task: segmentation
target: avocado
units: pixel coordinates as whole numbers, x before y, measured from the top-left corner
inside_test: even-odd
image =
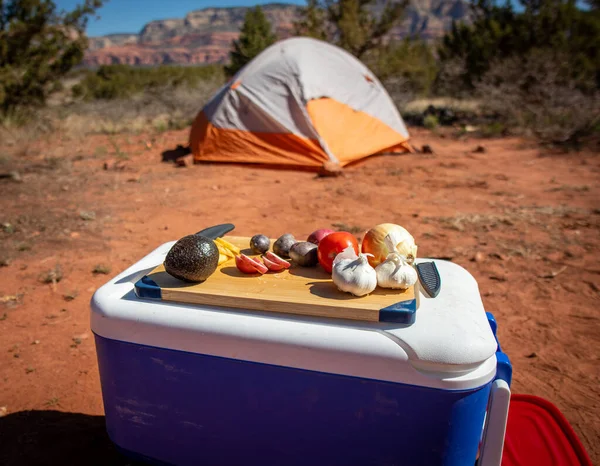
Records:
[[[216,245],[212,239],[199,235],[187,235],[178,240],[169,251],[165,259],[164,264],[166,272],[178,279],[190,282],[200,282],[205,281],[208,277],[214,273],[218,265],[219,257],[219,251]]]

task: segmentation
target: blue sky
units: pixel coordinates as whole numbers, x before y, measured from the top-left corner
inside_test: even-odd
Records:
[[[209,7],[250,6],[267,3],[254,0],[145,0],[107,0],[102,8],[98,10],[99,19],[90,18],[87,31],[88,35],[93,36],[124,32],[138,33],[146,23],[153,20],[171,18],[183,18],[188,11]],[[58,9],[72,10],[77,4],[81,4],[83,0],[55,0]],[[305,4],[305,0],[277,0],[277,3]]]

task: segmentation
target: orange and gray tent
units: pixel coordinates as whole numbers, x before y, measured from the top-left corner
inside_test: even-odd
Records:
[[[308,167],[320,167],[327,161],[343,166],[368,156],[383,153],[410,152],[409,136],[401,115],[384,87],[372,72],[359,60],[340,48],[325,42],[309,38],[294,37],[271,45],[239,71],[227,84],[220,89],[197,115],[190,131],[190,148],[196,161],[251,163]]]

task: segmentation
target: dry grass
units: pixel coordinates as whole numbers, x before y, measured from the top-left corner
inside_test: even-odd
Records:
[[[337,231],[343,231],[348,232],[354,234],[360,234],[365,232],[366,230],[367,229],[357,225],[349,225],[345,223],[340,222],[338,223],[333,223],[332,226],[333,227],[337,229]]]
[[[109,134],[157,132],[188,127],[198,112],[223,83],[219,79],[199,83],[198,87],[190,88],[186,87],[168,88],[144,93],[126,100],[99,100],[87,102],[79,102],[52,106],[36,111],[23,111],[18,114],[6,116],[0,122],[0,142],[10,145],[26,145],[33,134],[40,136],[53,133],[60,133],[71,139],[78,139],[90,134]]]
[[[514,209],[505,209],[501,214],[481,214],[477,213],[465,214],[460,214],[450,217],[423,217],[423,223],[436,222],[448,229],[462,232],[471,228],[478,230],[490,231],[498,228],[502,226],[507,226],[511,227],[519,223],[526,223],[532,225],[544,225],[548,223],[548,217],[561,218],[568,218],[571,214],[590,215],[591,211],[564,206],[565,207],[551,207],[526,206]]]
[[[73,290],[63,294],[63,299],[68,302],[72,301],[77,298],[77,297],[79,294],[78,290]]]
[[[421,99],[417,99],[410,102],[404,106],[403,111],[410,113],[423,113],[428,107],[432,106],[438,108],[444,108],[456,111],[474,113],[480,110],[481,104],[480,100],[468,99],[456,99],[439,97],[441,98]]]
[[[108,274],[111,272],[111,268],[109,265],[103,264],[98,264],[93,268],[92,273],[95,274]]]
[[[53,283],[54,284],[60,282],[63,277],[62,268],[58,263],[54,268],[43,273],[40,277],[40,282],[47,284]]]
[[[570,192],[588,192],[591,188],[587,185],[564,185],[560,186],[548,189],[547,192],[557,192],[561,191]]]
[[[86,103],[79,103],[67,110],[64,120],[65,129],[72,132],[79,133],[85,132],[90,133],[116,134],[126,132],[136,133],[150,131],[162,132],[171,129],[179,129],[190,124],[197,113],[220,86],[220,82],[204,82],[197,88],[184,88],[168,89],[158,92],[147,93],[124,101],[97,101]]]
[[[567,245],[573,244],[581,246],[587,250],[591,247],[577,236],[565,236],[564,229],[570,229],[592,227],[598,227],[598,219],[592,216],[593,211],[589,209],[581,209],[565,206],[524,206],[519,208],[504,209],[499,213],[461,213],[451,217],[422,217],[422,223],[436,223],[444,229],[456,231],[468,235],[484,234],[489,241],[492,237],[495,245],[495,252],[506,257],[541,258],[557,250],[557,245],[561,245],[561,250]],[[530,237],[527,232],[534,231],[544,231],[551,240],[547,241],[539,237]],[[507,236],[516,231],[522,232],[518,237],[507,240]],[[423,238],[434,238],[430,233],[424,233]]]

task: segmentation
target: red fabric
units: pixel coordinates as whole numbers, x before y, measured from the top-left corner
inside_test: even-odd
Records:
[[[502,466],[530,466],[534,465],[555,466],[592,466],[590,458],[569,423],[556,406],[544,399],[531,395],[512,394],[511,398],[504,444]]]

